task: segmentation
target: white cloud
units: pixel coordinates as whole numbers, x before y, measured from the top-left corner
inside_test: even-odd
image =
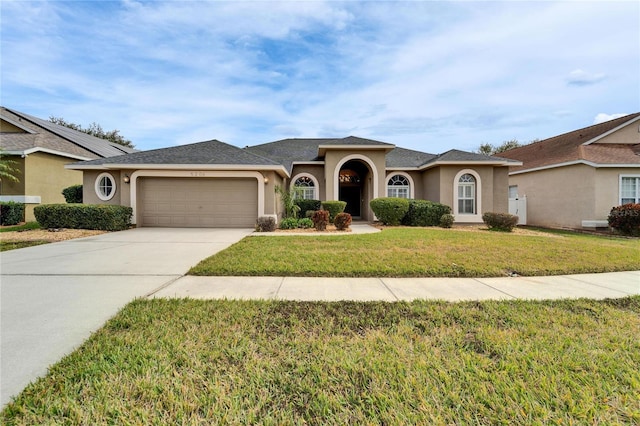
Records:
[[[616,113],[614,114],[598,113],[594,119],[593,124],[598,124],[628,115],[627,113]]]
[[[581,69],[577,69],[571,72],[570,72],[567,78],[567,84],[575,86],[585,86],[592,85],[598,83],[602,81],[606,78],[606,75],[602,73],[590,73],[585,71]]]

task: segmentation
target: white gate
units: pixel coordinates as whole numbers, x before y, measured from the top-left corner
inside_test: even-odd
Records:
[[[517,198],[509,198],[509,214],[515,215],[519,217],[518,225],[527,225],[527,201],[526,197],[519,197]]]

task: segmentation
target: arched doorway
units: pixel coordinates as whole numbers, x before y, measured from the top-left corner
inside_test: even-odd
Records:
[[[367,193],[367,183],[370,179],[370,171],[368,166],[360,160],[350,160],[343,164],[339,173],[339,190],[338,199],[347,203],[345,208],[345,212],[350,214],[355,218],[362,218],[363,214],[363,202],[368,198]]]

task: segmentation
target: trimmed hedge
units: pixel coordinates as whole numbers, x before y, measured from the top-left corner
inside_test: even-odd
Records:
[[[370,206],[378,219],[386,225],[399,225],[409,209],[409,200],[404,198],[386,197],[377,198],[370,201]]]
[[[312,211],[316,211],[321,209],[321,201],[312,199],[295,199],[294,202],[300,209],[300,217],[309,217],[306,212]]]
[[[83,203],[83,185],[73,185],[62,190],[62,194],[64,197],[67,203]]]
[[[442,216],[446,214],[451,214],[451,208],[446,205],[426,200],[412,199],[409,202],[409,208],[407,214],[403,217],[402,222],[403,225],[412,226],[439,226]]]
[[[625,235],[640,236],[640,204],[636,203],[630,203],[614,207],[612,208],[608,217],[608,223],[611,228]]]
[[[489,230],[503,231],[507,232],[511,232],[516,225],[519,219],[518,216],[512,215],[507,213],[503,213],[485,212],[482,217],[484,223],[488,226]]]
[[[132,208],[123,206],[115,205],[77,204],[49,204],[35,207],[34,212],[36,219],[42,228],[54,228],[87,229],[111,231],[117,231],[127,229],[131,226]]]
[[[274,217],[267,216],[263,216],[258,218],[254,229],[258,232],[272,232],[276,230],[276,222]]]
[[[0,225],[4,226],[8,226],[15,225],[23,221],[24,217],[25,204],[11,201],[0,202]]]
[[[346,202],[342,201],[325,201],[321,203],[323,210],[329,211],[329,221],[333,221],[338,214],[343,212],[346,206]]]
[[[348,213],[340,213],[338,214],[337,214],[334,220],[334,226],[335,224],[337,230],[347,230],[352,222],[352,216]]]

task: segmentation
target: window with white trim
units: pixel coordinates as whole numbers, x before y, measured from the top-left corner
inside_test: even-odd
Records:
[[[315,199],[315,185],[314,180],[307,176],[300,176],[294,183],[294,198],[299,199]]]
[[[474,176],[468,173],[461,176],[458,182],[458,214],[476,214],[476,180]]]
[[[110,200],[115,195],[116,189],[116,184],[115,180],[111,174],[107,173],[101,173],[97,178],[95,182],[95,191],[97,195],[101,200],[106,201]]]
[[[410,198],[410,183],[406,176],[396,174],[390,177],[387,183],[387,197]]]
[[[621,176],[620,183],[620,204],[636,203],[640,203],[640,176]]]

